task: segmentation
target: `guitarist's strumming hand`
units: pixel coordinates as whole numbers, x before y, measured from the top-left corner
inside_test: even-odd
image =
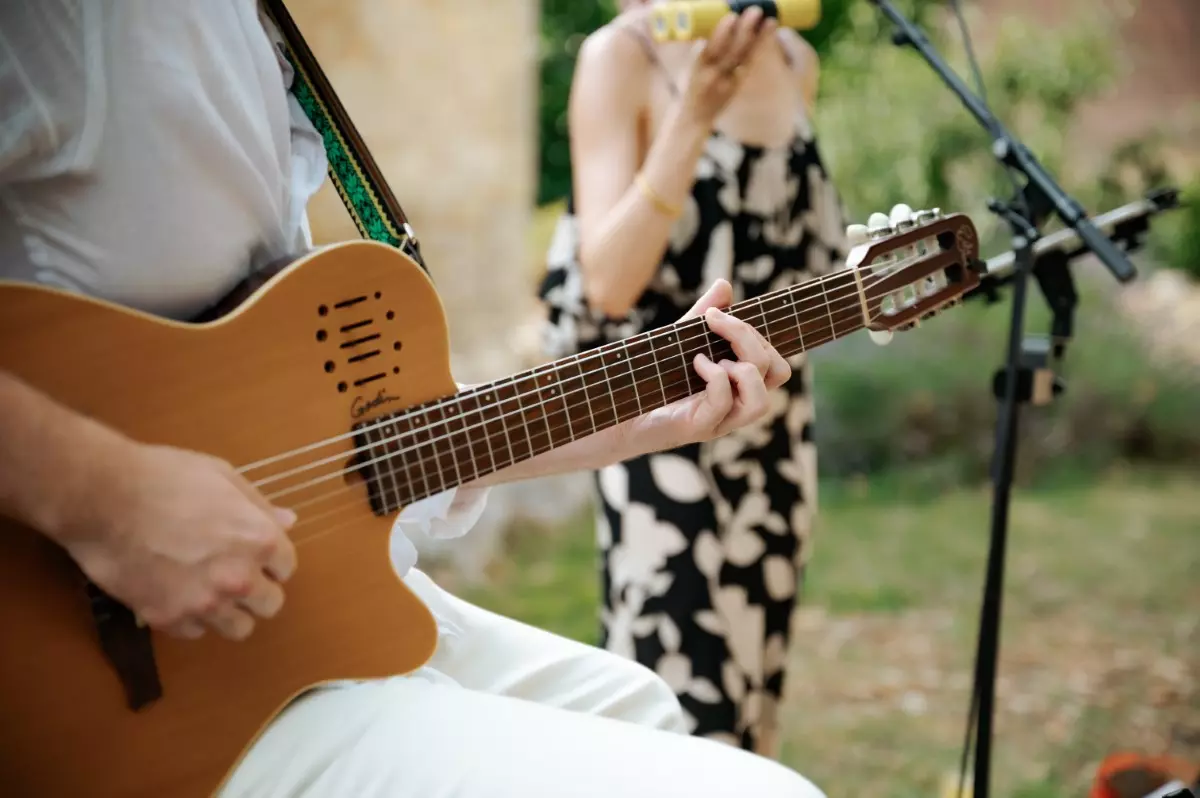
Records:
[[[791,367],[754,327],[720,311],[732,303],[732,288],[728,282],[719,279],[696,303],[683,318],[704,315],[710,329],[730,342],[738,360],[714,363],[702,353],[696,356],[693,366],[707,384],[705,391],[663,408],[652,411],[623,425],[626,438],[635,446],[645,451],[661,450],[718,437],[760,419],[769,409],[768,392],[786,382],[791,377]]]
[[[144,623],[184,638],[197,638],[210,629],[237,641],[252,633],[256,618],[272,618],[284,604],[283,584],[296,568],[296,551],[286,532],[296,521],[295,512],[273,506],[225,461],[192,451],[130,442],[112,460],[115,472],[103,491],[90,502],[90,517],[82,524],[62,530],[59,540],[83,570],[98,586],[122,600]]]
[[[0,516],[9,516],[40,532],[63,547],[93,582],[131,609],[149,626],[189,638],[211,629],[231,639],[244,639],[254,628],[256,618],[269,618],[278,612],[284,600],[282,584],[296,568],[296,552],[286,532],[295,520],[293,513],[272,506],[228,464],[218,458],[181,449],[140,443],[66,408],[0,370]]]

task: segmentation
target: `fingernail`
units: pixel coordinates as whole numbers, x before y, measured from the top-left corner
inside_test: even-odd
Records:
[[[278,520],[284,527],[289,528],[297,521],[297,514],[292,510],[285,508],[275,508],[275,513]]]

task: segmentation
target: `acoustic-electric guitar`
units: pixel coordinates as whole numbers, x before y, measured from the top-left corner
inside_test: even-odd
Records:
[[[404,506],[703,390],[692,364],[696,354],[733,358],[730,346],[696,317],[460,392],[450,373],[443,306],[425,272],[400,250],[368,240],[323,248],[289,263],[223,315],[197,324],[167,321],[101,301],[29,284],[0,283],[0,367],[65,405],[142,440],[203,451],[227,460],[271,501],[299,513],[292,534],[300,559],[282,611],[242,643],[212,635],[190,642],[153,632],[84,578],[64,552],[30,529],[0,519],[0,624],[7,641],[0,659],[0,793],[9,796],[205,796],[218,790],[265,725],[296,696],[323,682],[399,675],[420,667],[433,653],[437,632],[430,612],[394,575],[386,549],[392,519]],[[979,283],[977,232],[967,216],[922,212],[908,225],[884,229],[854,248],[846,270],[738,303],[728,311],[753,325],[787,357],[865,328],[885,334],[909,327],[955,301]]]

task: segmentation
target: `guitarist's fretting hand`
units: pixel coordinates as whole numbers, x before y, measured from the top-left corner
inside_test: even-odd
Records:
[[[707,384],[704,392],[627,422],[629,437],[635,441],[642,441],[645,451],[673,448],[692,442],[709,440],[751,423],[762,416],[769,408],[768,391],[780,386],[791,377],[791,367],[754,327],[718,310],[731,304],[733,290],[728,282],[720,279],[701,297],[684,318],[704,315],[711,330],[730,342],[738,360],[715,363],[702,354],[695,356],[694,367]]]

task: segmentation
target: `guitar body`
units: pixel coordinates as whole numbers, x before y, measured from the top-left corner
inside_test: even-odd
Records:
[[[0,791],[10,796],[206,796],[216,791],[266,724],[295,696],[322,682],[386,677],[415,670],[431,656],[437,640],[433,616],[393,573],[387,552],[391,519],[373,513],[363,481],[345,470],[353,453],[352,425],[454,392],[443,307],[425,273],[404,255],[382,244],[359,240],[321,250],[287,266],[229,315],[205,324],[179,324],[63,292],[15,283],[0,283],[0,366],[55,399],[139,440],[201,450],[242,466],[334,438],[334,443],[245,475],[252,481],[336,455],[336,462],[270,483],[262,492],[292,491],[277,504],[300,508],[294,535],[300,560],[281,613],[239,644],[210,633],[197,642],[150,634],[163,697],[138,711],[131,709],[113,666],[102,651],[81,574],[63,552],[24,527],[0,520],[0,622],[8,641],[0,658]],[[315,474],[335,477],[307,485]]]

